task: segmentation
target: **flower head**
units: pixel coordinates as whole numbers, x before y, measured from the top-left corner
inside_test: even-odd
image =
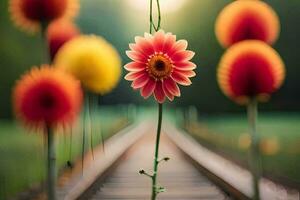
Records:
[[[253,0],[244,0],[242,1],[237,1],[233,2],[223,9],[217,19],[215,29],[217,37],[222,46],[227,47],[231,46],[233,44],[243,40],[252,39],[261,40],[269,44],[273,44],[276,40],[278,36],[280,27],[280,23],[277,15],[271,7],[267,4],[261,1]]]
[[[55,59],[54,58],[57,52],[63,44],[80,34],[80,32],[76,25],[70,21],[68,20],[56,20],[49,25],[47,29],[47,37],[50,53],[51,59]]]
[[[285,69],[284,64],[277,52],[265,43],[257,40],[246,40],[238,43],[229,48],[222,58],[220,62],[217,76],[219,84],[223,92],[229,97],[238,103],[243,104],[247,104],[250,98],[256,98],[261,101],[265,101],[275,91],[282,85],[285,75]]]
[[[61,125],[65,125],[72,122],[80,111],[82,100],[82,92],[80,87],[80,83],[71,76],[57,69],[45,65],[40,68],[34,68],[23,76],[17,83],[13,92],[13,99],[14,109],[17,117],[23,121],[27,125],[32,128],[41,128],[48,126],[56,127]]]
[[[135,89],[140,89],[141,95],[146,99],[154,93],[154,97],[159,103],[163,103],[167,97],[171,102],[174,98],[174,96],[180,97],[180,91],[178,84],[186,86],[192,84],[189,78],[195,76],[195,72],[193,71],[197,66],[189,60],[194,57],[194,52],[186,50],[188,44],[186,40],[182,40],[176,41],[176,36],[170,33],[166,33],[161,30],[152,35],[145,33],[145,37],[135,37],[135,44],[130,44],[129,46],[131,50],[126,52],[129,58],[134,60],[123,67],[130,72],[125,77],[126,80],[133,81],[131,86]]]
[[[78,0],[20,0],[10,0],[9,8],[13,22],[19,27],[24,30],[31,33],[37,32],[40,28],[42,23],[48,23],[56,19],[61,18],[72,18],[76,16],[78,12],[79,8],[79,4]]]
[[[117,84],[119,80],[121,72],[121,61],[118,53],[113,46],[101,37],[92,35],[83,35],[75,38],[65,44],[58,52],[54,60],[57,66],[59,66],[64,70],[70,73],[80,80],[84,87],[89,90],[93,92],[101,94],[105,94],[111,91]]]

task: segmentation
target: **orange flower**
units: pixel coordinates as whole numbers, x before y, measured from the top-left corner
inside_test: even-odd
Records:
[[[78,12],[79,8],[79,4],[78,0],[10,0],[9,8],[13,22],[19,27],[24,30],[31,33],[36,32],[40,29],[42,23],[48,23],[55,19],[62,18],[72,18],[76,16]]]
[[[277,15],[271,7],[265,3],[261,1],[253,0],[245,0],[241,1],[236,1],[230,4],[224,8],[218,17],[216,23],[215,29],[217,38],[223,47],[228,47],[237,42],[244,40],[250,39],[254,39],[261,40],[269,44],[273,44],[276,40],[278,36],[280,28],[280,23]]]
[[[47,29],[47,37],[49,48],[51,59],[52,60],[53,60],[57,52],[63,44],[80,34],[79,30],[75,24],[68,20],[56,20],[49,25]]]
[[[223,92],[229,97],[238,103],[243,104],[247,104],[250,98],[256,98],[261,101],[266,101],[270,95],[278,89],[282,85],[285,75],[284,63],[277,52],[265,43],[257,40],[245,40],[247,41],[240,42],[230,47],[221,59],[217,75],[219,84]]]
[[[13,92],[13,103],[16,116],[28,126],[32,128],[43,128],[46,126],[56,127],[60,125],[63,126],[73,121],[79,112],[82,104],[82,92],[80,86],[80,82],[76,80],[71,76],[55,68],[50,68],[50,66],[45,65],[40,68],[34,68],[23,76],[17,83]]]

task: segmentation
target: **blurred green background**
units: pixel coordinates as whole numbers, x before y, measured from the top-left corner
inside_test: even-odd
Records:
[[[21,198],[21,192],[28,192],[29,188],[37,192],[44,189],[43,184],[45,180],[46,164],[46,147],[47,140],[46,136],[41,133],[38,134],[34,131],[30,131],[25,129],[17,123],[10,120],[0,120],[0,195],[0,199],[5,200],[17,196]],[[102,139],[107,139],[129,125],[131,121],[127,116],[127,107],[122,106],[106,107],[102,107],[97,112],[93,112],[93,121],[91,129],[93,132],[87,131],[83,148],[82,132],[83,128],[82,123],[83,119],[78,121],[73,127],[62,130],[56,131],[57,170],[59,175],[72,169],[73,165],[80,162],[82,151],[86,153],[92,151],[92,145],[95,150],[97,145],[101,144]],[[26,199],[31,199],[28,195]]]
[[[162,28],[175,34],[181,39],[187,39],[189,43],[189,48],[197,53],[193,61],[198,65],[197,75],[193,80],[193,86],[182,89],[182,98],[175,99],[174,106],[196,105],[199,110],[206,112],[239,111],[244,109],[235,105],[222,94],[216,82],[216,67],[220,58],[224,51],[217,42],[214,33],[214,25],[216,17],[223,7],[232,1],[228,0],[175,0],[169,6],[162,8]],[[139,6],[143,6],[142,0],[81,0],[81,10],[77,22],[83,33],[93,33],[103,36],[117,48],[125,63],[129,61],[125,54],[129,42],[133,42],[134,36],[141,35],[148,30],[148,6],[144,8]],[[8,12],[8,0],[2,0],[0,6],[0,64],[1,68],[0,79],[0,117],[11,117],[11,91],[15,81],[18,77],[33,65],[40,64],[43,52],[41,51],[42,43],[40,35],[29,36],[15,28],[10,20]],[[273,7],[280,17],[282,30],[278,41],[275,46],[285,62],[287,70],[287,78],[284,85],[273,97],[270,103],[261,105],[261,109],[267,110],[292,111],[300,111],[300,82],[298,77],[300,73],[299,61],[300,29],[298,25],[300,17],[300,1],[294,0],[285,1],[279,0],[268,0],[267,2]],[[116,90],[102,99],[102,103],[112,104],[122,103],[150,104],[154,101],[144,101],[137,92],[132,91],[129,83],[122,79],[120,84]],[[174,5],[182,6],[175,10]],[[173,0],[160,0],[164,2]]]

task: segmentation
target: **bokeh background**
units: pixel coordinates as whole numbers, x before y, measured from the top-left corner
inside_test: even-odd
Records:
[[[189,49],[195,51],[196,55],[193,60],[199,66],[196,70],[197,76],[192,79],[193,83],[191,87],[182,88],[182,98],[176,98],[172,104],[168,103],[168,109],[178,121],[179,125],[193,136],[202,144],[241,165],[248,167],[247,152],[249,145],[249,136],[247,128],[247,121],[244,107],[238,106],[224,96],[218,86],[216,79],[216,71],[219,60],[224,51],[217,42],[214,32],[214,26],[217,15],[231,0],[161,0],[162,6],[162,28],[177,35],[178,39],[185,39],[189,41]],[[0,150],[0,199],[13,196],[43,179],[44,169],[44,144],[40,137],[32,134],[28,136],[23,128],[14,122],[11,106],[11,91],[16,79],[33,65],[39,65],[43,57],[43,41],[40,35],[29,36],[15,28],[10,20],[8,9],[8,0],[1,0],[0,7]],[[263,161],[264,175],[276,181],[292,187],[300,188],[300,124],[300,63],[299,58],[300,36],[300,0],[266,0],[268,4],[272,6],[279,16],[281,23],[281,34],[274,47],[281,55],[286,65],[287,73],[286,81],[281,89],[273,95],[270,102],[258,105],[260,110],[259,132],[261,139],[260,149]],[[124,64],[130,61],[124,53],[128,48],[128,43],[133,42],[136,35],[141,35],[149,29],[148,18],[148,0],[81,0],[80,16],[75,20],[83,33],[101,35],[114,45],[121,55]],[[122,79],[116,89],[111,93],[100,98],[101,105],[109,106],[102,109],[98,120],[105,124],[102,128],[103,134],[108,137],[132,122],[132,118],[128,117],[130,111],[137,109],[134,105],[151,108],[153,112],[157,109],[150,107],[155,104],[153,99],[145,101],[137,91],[133,91],[130,87],[130,83]],[[69,157],[70,140],[62,135],[59,140],[59,166],[64,166]],[[80,136],[75,137],[72,158],[80,153]],[[23,175],[18,174],[20,170],[24,171]],[[94,140],[98,140],[100,136],[96,135]],[[130,107],[124,106],[131,103]]]
[[[224,51],[217,42],[214,32],[214,23],[218,14],[224,6],[231,2],[230,0],[175,0],[162,0],[162,25],[163,29],[177,34],[178,38],[186,38],[189,42],[189,48],[197,53],[193,61],[198,65],[197,75],[193,80],[193,85],[182,90],[182,98],[175,99],[174,106],[181,106],[194,105],[203,112],[240,111],[244,109],[235,105],[222,94],[216,82],[216,69],[219,60]],[[124,63],[128,62],[125,52],[128,48],[128,43],[133,41],[135,35],[141,35],[148,30],[148,3],[144,0],[81,0],[81,10],[77,22],[83,33],[91,33],[101,35],[116,46],[122,57]],[[16,78],[33,65],[38,65],[41,61],[43,52],[41,52],[42,42],[40,35],[30,36],[26,35],[15,28],[12,24],[7,10],[8,0],[2,0],[0,7],[0,42],[0,65],[2,69],[0,75],[0,94],[1,98],[0,111],[0,117],[11,117],[11,90]],[[300,32],[299,22],[300,2],[295,0],[284,1],[280,0],[269,0],[265,2],[270,4],[279,15],[281,22],[281,33],[278,41],[274,47],[281,55],[287,67],[287,78],[285,84],[273,97],[271,102],[260,106],[263,110],[292,111],[300,111],[300,82],[298,77],[300,73],[299,50],[300,42],[299,38]],[[102,98],[103,103],[111,104],[126,103],[150,104],[154,101],[144,101],[137,92],[132,92],[127,81],[122,80],[118,88],[112,93]]]

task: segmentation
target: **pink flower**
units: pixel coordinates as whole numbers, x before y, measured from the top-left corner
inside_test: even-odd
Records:
[[[176,41],[176,36],[170,33],[165,33],[164,31],[160,30],[153,35],[145,33],[144,37],[135,36],[135,44],[128,44],[131,50],[126,52],[127,56],[134,61],[125,65],[124,68],[130,72],[125,77],[126,80],[133,81],[131,85],[134,89],[140,89],[140,93],[145,99],[154,94],[155,99],[160,103],[163,103],[167,97],[171,102],[174,98],[174,96],[180,97],[180,91],[178,84],[186,86],[191,85],[191,81],[189,78],[196,75],[193,70],[197,67],[194,63],[189,61],[193,58],[195,53],[191,51],[186,50],[188,44],[186,40],[180,40]]]

